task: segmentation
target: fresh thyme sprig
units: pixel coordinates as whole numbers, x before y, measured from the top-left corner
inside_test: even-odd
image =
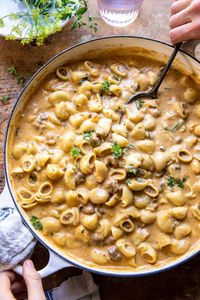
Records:
[[[65,21],[75,16],[76,19],[71,28],[72,29],[79,28],[88,24],[92,30],[97,31],[98,24],[95,21],[94,17],[88,16],[87,22],[83,22],[83,17],[88,10],[88,0],[16,0],[23,2],[26,7],[26,11],[22,11],[17,13],[11,13],[7,15],[0,18],[0,27],[4,27],[6,19],[9,18],[18,23],[13,26],[11,32],[6,38],[12,40],[18,37],[22,37],[22,44],[27,44],[35,41],[38,46],[42,45],[45,39],[51,34],[61,30],[63,25]]]

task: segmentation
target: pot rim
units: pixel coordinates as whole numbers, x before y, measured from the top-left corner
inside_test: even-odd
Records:
[[[66,258],[65,255],[60,253],[56,248],[50,245],[33,229],[20,210],[14,195],[13,196],[12,188],[10,184],[9,176],[7,166],[7,156],[6,149],[10,124],[17,105],[26,90],[38,74],[56,59],[61,56],[65,53],[83,45],[92,43],[96,41],[120,38],[140,39],[149,41],[164,45],[168,47],[173,48],[173,46],[168,43],[151,38],[138,36],[126,35],[112,35],[93,39],[80,43],[79,43],[64,50],[55,55],[50,59],[41,67],[38,69],[28,81],[19,95],[11,111],[6,128],[5,133],[3,149],[4,151],[4,167],[5,181],[6,183],[13,202],[22,219],[22,223],[28,228],[33,235],[43,246],[51,251],[60,257],[68,263],[70,263],[77,267],[87,271],[101,275],[107,276],[118,277],[143,277],[151,275],[155,275],[165,271],[171,270],[173,268],[186,262],[198,254],[200,250],[196,250],[187,256],[183,256],[168,264],[164,264],[160,267],[156,267],[148,270],[125,272],[127,271],[121,271],[116,269],[116,271],[110,270],[106,271],[106,267],[91,267],[85,263],[85,264],[80,262],[74,258]],[[195,61],[200,64],[199,60],[190,54],[183,50],[178,50],[182,53],[188,56]]]

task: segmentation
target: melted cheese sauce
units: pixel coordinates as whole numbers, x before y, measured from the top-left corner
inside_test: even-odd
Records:
[[[200,188],[199,176],[200,172],[200,111],[199,86],[189,78],[174,70],[169,72],[159,92],[158,99],[147,99],[125,106],[124,103],[136,92],[149,89],[155,84],[162,66],[157,62],[135,56],[123,59],[110,57],[102,61],[79,62],[58,69],[46,79],[25,106],[18,120],[9,145],[9,171],[18,202],[29,216],[34,227],[51,243],[65,254],[91,266],[104,266],[116,269],[137,270],[143,268],[152,268],[176,259],[185,253],[198,242],[200,234],[199,222],[200,218],[199,196]],[[119,120],[123,112],[123,118],[119,125]]]

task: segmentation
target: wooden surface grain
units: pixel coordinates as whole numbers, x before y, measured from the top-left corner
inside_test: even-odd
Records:
[[[59,52],[73,45],[96,37],[120,34],[142,36],[153,38],[167,42],[169,42],[168,33],[168,21],[170,4],[174,1],[170,0],[159,1],[155,0],[145,0],[139,17],[134,23],[127,27],[121,28],[114,28],[106,24],[100,19],[96,2],[97,1],[91,0],[89,2],[90,13],[96,16],[100,27],[99,31],[95,34],[91,33],[89,29],[83,29],[73,32],[69,30],[70,24],[65,27],[62,31],[48,38],[45,44],[39,48],[32,45],[23,46],[17,41],[6,41],[0,37],[0,98],[4,95],[9,95],[10,99],[8,104],[4,105],[0,102],[0,192],[4,187],[3,164],[3,143],[4,133],[10,111],[18,96],[23,87],[17,83],[17,78],[8,73],[7,68],[15,65],[18,75],[27,79],[41,66],[50,58]],[[94,275],[95,282],[99,285],[102,300],[119,300],[123,299],[130,300],[144,300],[148,299],[159,300],[200,300],[200,291],[199,287],[200,271],[200,256],[197,256],[186,263],[172,270],[152,276],[141,278],[116,278]],[[62,270],[52,275],[44,280],[44,288],[51,288],[58,286],[61,282],[70,277],[82,273],[79,269],[72,268]],[[38,244],[33,254],[33,258],[38,268],[44,266],[48,260],[48,251]]]

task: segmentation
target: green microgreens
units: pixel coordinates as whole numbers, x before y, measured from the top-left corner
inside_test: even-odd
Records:
[[[43,228],[42,224],[38,217],[34,216],[31,216],[30,221],[33,226],[36,230],[42,230]]]
[[[88,141],[90,141],[94,133],[94,131],[89,131],[91,132],[84,132],[83,134],[83,138]]]
[[[178,122],[170,128],[168,127],[164,127],[164,130],[171,132],[176,132],[177,131],[184,125],[185,121],[181,121],[179,122]]]
[[[17,72],[15,67],[13,66],[9,67],[8,66],[7,70],[9,73],[15,76],[17,76]]]
[[[25,82],[25,78],[18,75],[16,68],[17,67],[12,66],[8,68],[7,67],[7,71],[11,74],[17,78],[17,83],[21,85],[23,85]]]
[[[95,21],[95,17],[91,16],[88,16],[88,20],[91,24],[89,26],[90,29],[91,27],[92,31],[97,32],[98,30],[98,25]]]
[[[18,77],[17,79],[17,83],[21,85],[23,85],[25,82],[25,78],[23,77]]]
[[[99,29],[94,17],[88,16],[86,22],[83,21],[83,17],[88,10],[88,0],[22,0],[22,1],[26,8],[26,10],[15,13],[11,13],[7,15],[0,18],[0,27],[4,27],[8,18],[15,21],[15,25],[12,26],[11,31],[7,38],[11,40],[21,37],[21,43],[24,45],[35,41],[38,46],[42,45],[45,39],[51,34],[61,30],[64,23],[66,21],[74,16],[76,19],[70,29],[75,29],[87,25],[95,32]]]
[[[112,153],[113,157],[118,159],[122,157],[123,155],[123,150],[117,143],[113,143],[115,144],[112,144]]]
[[[3,95],[1,99],[0,97],[0,100],[3,104],[7,104],[10,98],[8,95],[4,95],[4,97]]]
[[[135,101],[136,108],[139,110],[142,108],[144,101],[140,99],[139,99]]]
[[[174,187],[177,183],[177,186],[183,189],[184,188],[184,184],[188,178],[186,177],[188,176],[184,176],[183,179],[178,179],[171,176],[167,178],[167,185],[170,187]]]
[[[101,85],[101,88],[102,92],[106,93],[109,92],[111,83],[107,80],[104,80]]]
[[[70,150],[72,151],[70,152],[73,157],[74,158],[78,158],[80,155],[81,151],[78,147],[74,147]]]

